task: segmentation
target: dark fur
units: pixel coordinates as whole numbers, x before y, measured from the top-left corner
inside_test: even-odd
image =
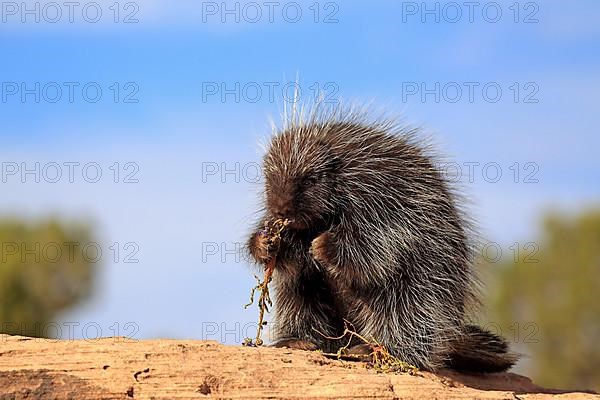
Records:
[[[265,195],[265,212],[255,231],[264,226],[264,221],[276,218],[287,218],[293,221],[282,237],[273,282],[276,299],[276,345],[336,352],[342,342],[326,338],[335,337],[343,332],[345,320],[351,323],[355,331],[384,345],[392,354],[422,369],[433,370],[442,367],[485,372],[507,370],[516,360],[502,338],[469,325],[467,316],[477,305],[477,278],[474,272],[470,228],[457,205],[456,196],[434,164],[435,159],[417,137],[417,132],[386,122],[369,122],[363,114],[345,110],[331,112],[313,112],[307,121],[293,115],[287,125],[272,137],[264,159]],[[254,232],[248,242],[249,251],[258,263],[264,263],[267,257],[263,239]]]

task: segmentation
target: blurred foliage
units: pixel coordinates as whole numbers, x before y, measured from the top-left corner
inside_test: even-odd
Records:
[[[525,355],[523,362],[526,372],[540,385],[570,389],[600,389],[600,211],[588,211],[577,216],[549,215],[544,219],[541,237],[533,242],[518,245],[520,252],[511,252],[511,259],[492,266],[491,294],[489,308],[492,312],[492,321],[497,321],[497,328],[512,342],[514,347]]]
[[[94,263],[97,259],[96,247],[84,250],[85,246],[93,242],[89,227],[75,224],[69,225],[54,220],[30,224],[17,221],[0,221],[0,333],[4,333],[31,336],[47,336],[47,324],[56,322],[57,314],[86,298],[90,294],[94,269]]]

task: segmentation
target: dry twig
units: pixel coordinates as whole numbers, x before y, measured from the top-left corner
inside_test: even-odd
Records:
[[[340,340],[348,336],[348,343],[344,346],[338,349],[338,353],[323,353],[325,357],[356,361],[364,361],[370,367],[381,373],[398,372],[408,373],[415,376],[418,372],[418,368],[390,354],[386,347],[373,338],[369,340],[355,331],[351,323],[345,320],[344,332],[338,337],[331,337],[327,336],[315,329],[320,334],[328,339],[335,340]],[[367,355],[352,354],[348,351],[354,337],[371,347],[371,352]],[[348,326],[352,326],[351,330]]]
[[[260,291],[260,295],[258,300],[259,314],[258,326],[257,331],[257,335],[254,341],[250,338],[246,338],[243,344],[247,346],[260,346],[264,343],[261,337],[263,327],[268,323],[264,319],[265,312],[269,312],[269,307],[272,307],[272,300],[271,300],[268,286],[272,279],[272,275],[276,264],[277,252],[279,249],[279,243],[281,239],[281,234],[289,223],[289,220],[275,219],[276,220],[266,222],[264,227],[259,234],[267,239],[267,255],[270,257],[265,266],[265,270],[264,277],[262,281],[255,275],[258,284],[252,289],[249,303],[245,305],[245,309],[254,303],[254,297],[256,290]]]

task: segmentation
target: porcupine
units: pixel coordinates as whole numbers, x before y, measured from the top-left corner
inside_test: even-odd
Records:
[[[267,251],[267,242],[261,232],[266,223],[278,218],[291,221],[281,236],[273,277],[275,297],[275,346],[335,352],[342,346],[340,337],[348,323],[355,332],[384,346],[392,355],[421,369],[433,371],[442,368],[479,372],[497,372],[510,368],[517,360],[504,339],[471,323],[469,318],[479,305],[478,280],[474,265],[473,226],[464,213],[459,195],[436,165],[437,158],[419,129],[408,127],[386,118],[371,118],[367,112],[339,106],[326,108],[317,105],[310,112],[298,111],[284,119],[284,126],[273,133],[263,161],[264,193],[264,212],[247,243],[248,251],[258,264],[266,264],[273,255]],[[357,354],[369,352],[368,346],[354,342],[349,351]]]

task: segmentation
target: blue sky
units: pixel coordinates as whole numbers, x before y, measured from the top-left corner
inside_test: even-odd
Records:
[[[236,101],[230,96],[223,103],[216,95],[203,102],[203,84],[225,84],[227,87],[293,83],[297,76],[305,94],[314,86],[336,88],[336,96],[390,112],[423,127],[432,134],[441,152],[464,167],[465,162],[479,163],[473,182],[462,184],[485,237],[506,247],[534,236],[537,222],[544,211],[555,208],[571,211],[598,204],[600,163],[597,155],[600,146],[596,117],[600,87],[600,5],[594,1],[536,2],[538,23],[514,23],[513,2],[499,2],[504,16],[498,23],[488,23],[476,11],[474,23],[421,20],[418,15],[402,18],[402,2],[378,1],[367,4],[351,1],[337,2],[337,9],[318,2],[322,17],[334,9],[338,23],[314,23],[310,2],[300,2],[304,17],[296,24],[276,13],[274,23],[224,22],[212,15],[202,22],[202,2],[182,1],[175,4],[157,1],[139,3],[138,24],[110,23],[112,1],[99,2],[108,19],[91,25],[80,18],[73,23],[21,23],[15,15],[0,23],[1,80],[6,103],[0,98],[0,163],[96,162],[102,167],[103,179],[94,185],[76,177],[74,183],[22,182],[15,176],[0,184],[0,214],[27,217],[58,215],[95,222],[102,241],[139,244],[138,264],[112,263],[106,258],[99,267],[99,280],[93,299],[63,317],[67,321],[96,322],[107,336],[114,323],[134,322],[140,327],[136,337],[203,337],[236,343],[240,334],[222,332],[207,337],[207,323],[234,330],[236,323],[253,323],[257,313],[242,308],[254,279],[246,263],[228,255],[224,263],[214,255],[202,261],[203,242],[233,243],[245,240],[257,203],[258,184],[213,178],[202,182],[202,163],[215,163],[229,166],[260,162],[259,141],[270,134],[269,118],[278,119],[284,100]],[[98,103],[85,102],[78,90],[72,103],[65,98],[53,104],[43,99],[38,104],[30,94],[23,103],[18,95],[8,95],[4,91],[12,83],[97,83],[104,95]],[[414,95],[403,101],[403,88],[408,83],[423,83],[429,88],[454,82],[465,91],[465,82],[490,83],[502,89],[502,98],[494,103],[485,100],[477,88],[473,103],[465,95],[457,103]],[[133,162],[140,166],[135,184],[112,183],[110,165]],[[131,81],[139,90],[132,104],[112,101],[116,81],[123,98]],[[503,178],[492,184],[481,176],[481,165],[497,163]],[[538,183],[523,183],[526,163],[534,163]],[[523,100],[535,88],[537,103],[525,103]],[[516,162],[521,173],[514,183],[514,168]],[[516,82],[520,92],[516,103],[513,99]],[[534,9],[521,9],[520,20]]]

